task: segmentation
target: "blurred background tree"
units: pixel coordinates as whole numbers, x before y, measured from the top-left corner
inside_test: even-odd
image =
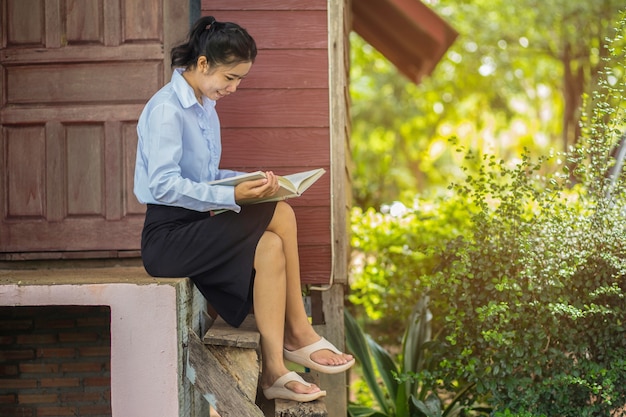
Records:
[[[354,161],[354,205],[366,209],[370,207],[379,208],[396,200],[411,203],[417,194],[428,195],[438,194],[461,175],[459,156],[449,142],[450,137],[466,148],[489,153],[508,161],[516,161],[526,147],[534,155],[547,154],[550,150],[563,151],[574,145],[579,135],[582,98],[596,87],[606,39],[611,37],[624,0],[556,0],[549,2],[536,0],[423,0],[461,34],[431,75],[417,86],[404,77],[380,54],[356,34],[351,35],[352,154]]]

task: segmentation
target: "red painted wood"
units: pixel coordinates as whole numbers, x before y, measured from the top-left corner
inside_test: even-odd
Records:
[[[301,50],[291,49],[283,49],[279,50],[260,50],[250,72],[240,85],[242,89],[256,88],[281,89],[320,88],[328,89],[328,55],[326,50],[316,49]]]
[[[201,9],[207,13],[211,13],[211,11],[226,10],[244,11],[257,10],[268,10],[272,11],[285,10],[327,10],[327,0],[265,0],[261,1],[239,0],[202,0]]]
[[[8,67],[6,73],[7,80],[6,87],[7,104],[18,104],[57,105],[65,103],[145,102],[158,89],[162,65],[157,61],[152,62],[102,63],[67,65],[61,65],[54,63],[46,65],[24,65]]]
[[[329,245],[319,246],[307,246],[301,245],[299,249],[301,269],[301,282],[304,284],[326,284],[330,281],[331,267],[331,249]]]
[[[0,158],[2,166],[0,172],[0,252],[11,253],[68,251],[138,250],[144,208],[130,203],[128,186],[133,182],[130,170],[132,147],[136,146],[135,122],[144,103],[163,83],[162,18],[162,0],[144,0],[140,7],[127,2],[108,2],[105,7],[94,7],[95,2],[54,2],[59,7],[49,7],[49,0],[11,0],[10,14],[5,6],[0,11],[6,43],[0,51],[0,62],[4,75],[1,80],[4,100],[0,109]],[[142,46],[126,45],[128,41],[142,42]]]
[[[327,23],[327,14],[325,10],[266,10],[260,11],[254,10],[250,11],[244,10],[227,10],[213,13],[216,20],[235,22],[244,27],[254,38],[260,50],[269,49],[321,49],[326,50],[328,46]],[[209,14],[203,10],[203,14]]]
[[[241,89],[236,94],[219,101],[217,107],[223,128],[235,127],[239,128],[246,127],[262,128],[271,127],[329,127],[329,118],[328,89],[301,89],[283,90],[277,89],[269,90]]]
[[[239,170],[248,171],[263,170],[267,169],[278,170],[283,167],[287,168],[299,166],[313,168],[330,166],[330,141],[328,128],[228,128],[222,130],[222,167]],[[293,169],[285,169],[286,173],[290,173]]]

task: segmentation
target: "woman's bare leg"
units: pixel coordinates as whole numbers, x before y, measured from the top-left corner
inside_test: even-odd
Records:
[[[261,337],[262,365],[262,374],[261,387],[265,389],[270,387],[277,379],[288,372],[283,359],[283,349],[286,289],[285,259],[282,240],[277,234],[270,232],[265,232],[258,243],[255,258],[255,267],[256,273],[253,293],[255,318]],[[318,392],[319,388],[315,385],[307,386],[295,381],[286,384],[286,388],[298,393],[309,393]]]
[[[275,213],[267,229],[280,237],[284,254],[286,279],[286,302],[284,336],[284,347],[290,350],[298,349],[318,341],[320,337],[315,331],[309,321],[303,304],[300,277],[300,268],[297,237],[297,223],[292,207],[286,203],[278,202]],[[321,365],[343,365],[352,359],[351,355],[338,355],[329,350],[323,349],[312,354],[310,358]]]

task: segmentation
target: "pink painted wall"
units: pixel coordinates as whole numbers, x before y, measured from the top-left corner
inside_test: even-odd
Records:
[[[7,283],[4,275],[0,272],[0,305],[11,306],[74,305],[110,305],[111,315],[111,404],[113,417],[144,416],[168,417],[182,415],[180,400],[184,395],[180,392],[182,384],[182,337],[187,328],[179,324],[177,301],[179,297],[177,287],[186,287],[185,279],[158,280],[142,279],[136,283],[130,282],[39,285],[27,285],[19,280],[19,276],[12,279],[13,283]]]

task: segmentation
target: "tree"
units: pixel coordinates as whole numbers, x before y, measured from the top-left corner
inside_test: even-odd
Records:
[[[493,153],[506,160],[517,159],[525,147],[535,154],[545,153],[552,148],[563,150],[574,144],[580,133],[579,126],[582,97],[596,87],[600,62],[606,50],[603,46],[615,23],[623,1],[556,0],[551,2],[536,0],[464,0],[431,0],[426,2],[461,34],[431,76],[418,85],[410,83],[383,57],[354,33],[351,38],[352,46],[351,88],[353,121],[352,148],[355,164],[354,203],[364,208],[373,207],[396,200],[410,200],[418,192],[433,191],[444,187],[459,174],[460,162],[446,140],[451,136],[469,148]]]

